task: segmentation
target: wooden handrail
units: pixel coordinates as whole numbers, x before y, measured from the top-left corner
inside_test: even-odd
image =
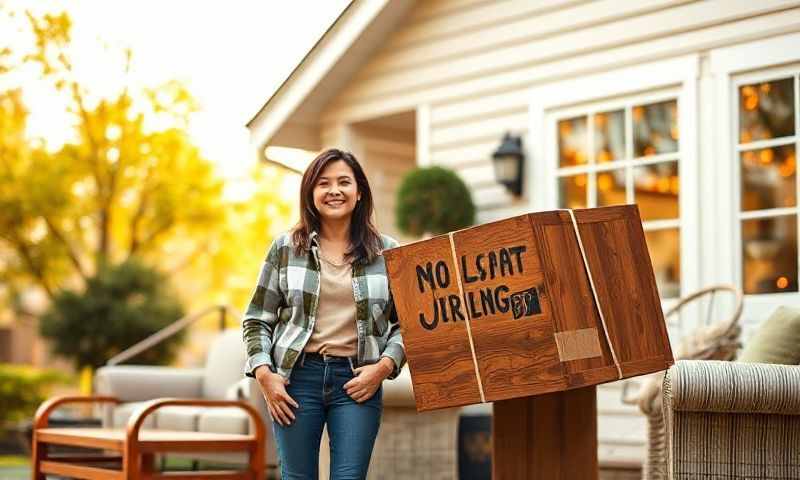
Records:
[[[215,305],[185,316],[131,346],[114,356],[106,362],[107,367],[119,364],[158,344],[182,330],[212,312],[220,312],[223,316],[230,315],[240,319],[241,314],[232,307],[225,305]]]

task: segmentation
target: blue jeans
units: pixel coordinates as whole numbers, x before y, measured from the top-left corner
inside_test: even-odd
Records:
[[[282,480],[298,479],[309,480],[318,480],[320,442],[324,424],[327,423],[330,448],[330,480],[361,479],[366,478],[373,447],[379,428],[382,411],[382,386],[368,400],[360,404],[347,395],[342,386],[355,376],[347,358],[331,358],[323,359],[311,356],[301,356],[293,368],[289,383],[286,387],[287,392],[300,406],[296,409],[292,408],[296,417],[289,426],[282,426],[276,422],[272,423],[280,461]]]

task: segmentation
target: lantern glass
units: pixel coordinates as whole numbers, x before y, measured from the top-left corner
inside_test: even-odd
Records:
[[[515,182],[519,175],[519,158],[514,155],[503,155],[495,157],[494,161],[496,181],[503,183],[508,183]]]

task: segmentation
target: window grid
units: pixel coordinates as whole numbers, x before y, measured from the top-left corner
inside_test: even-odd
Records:
[[[598,201],[597,174],[624,168],[625,176],[625,197],[627,203],[635,203],[634,167],[668,163],[679,164],[682,149],[679,136],[677,150],[673,152],[634,157],[634,143],[633,110],[635,106],[643,107],[668,101],[674,101],[680,113],[680,102],[676,95],[671,94],[650,98],[642,98],[630,100],[622,105],[604,105],[600,108],[571,111],[554,119],[556,127],[562,121],[583,117],[586,117],[586,141],[587,163],[580,165],[561,166],[561,153],[560,148],[556,150],[556,182],[560,184],[561,179],[582,174],[586,174],[586,207],[597,207]],[[624,147],[623,158],[604,163],[596,163],[595,145],[594,141],[596,128],[595,117],[598,113],[608,113],[623,110],[624,132]],[[680,207],[678,207],[678,217],[673,219],[663,219],[643,221],[643,229],[646,233],[675,229],[680,239],[681,222],[680,217]],[[558,205],[563,205],[564,200],[559,192]],[[679,113],[674,121],[679,122],[680,116]],[[678,175],[679,180],[682,173],[679,168]],[[678,132],[682,128],[678,123]],[[557,139],[556,145],[561,145]],[[677,266],[680,268],[680,259]]]
[[[790,216],[795,216],[796,228],[796,238],[800,239],[800,178],[795,167],[795,205],[791,207],[784,207],[743,211],[742,206],[742,163],[741,154],[745,152],[785,146],[794,146],[796,159],[800,153],[800,76],[797,72],[791,73],[782,72],[782,74],[768,75],[758,78],[749,77],[736,82],[732,91],[735,99],[734,130],[735,139],[734,146],[734,161],[739,195],[736,209],[737,213],[737,229],[739,236],[739,244],[738,253],[740,262],[739,275],[741,288],[745,291],[745,264],[743,256],[744,247],[743,228],[743,221],[758,219],[778,219]],[[794,107],[794,135],[742,143],[741,141],[740,88],[745,85],[760,83],[764,83],[786,79],[789,75],[793,79]],[[795,289],[778,292],[752,293],[758,295],[771,295],[789,292],[798,292],[796,287]],[[800,279],[800,249],[796,261],[797,279]]]

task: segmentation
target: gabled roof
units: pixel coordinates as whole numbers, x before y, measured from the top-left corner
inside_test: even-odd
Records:
[[[354,0],[345,9],[258,112],[247,124],[250,134],[251,144],[258,150],[259,158],[263,158],[265,148],[270,145],[283,146],[316,150],[320,149],[319,119],[321,111],[383,42],[399,23],[412,4],[414,0]]]

